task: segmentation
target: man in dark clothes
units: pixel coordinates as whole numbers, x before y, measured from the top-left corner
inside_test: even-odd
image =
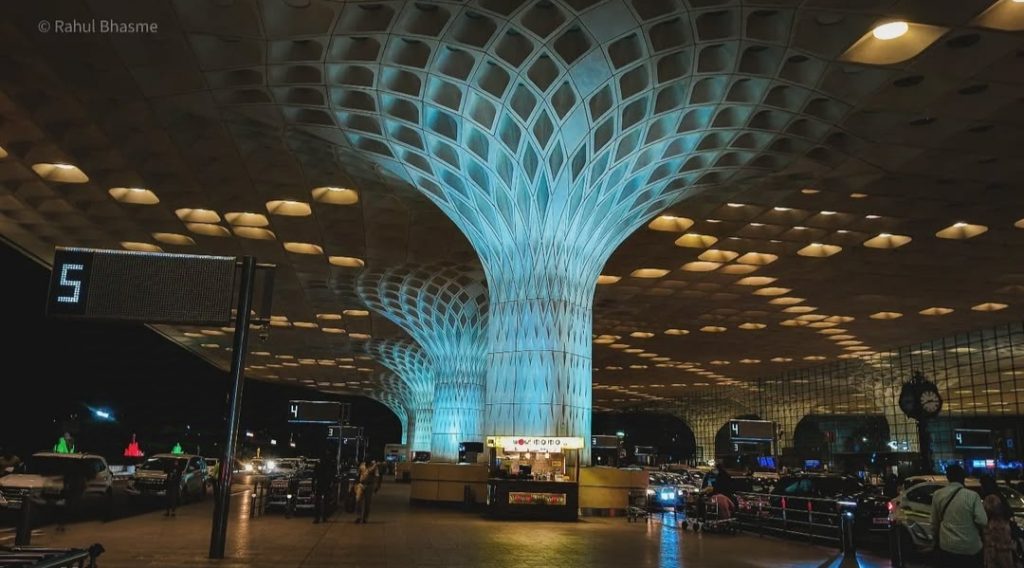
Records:
[[[321,458],[314,471],[314,488],[315,496],[314,523],[326,522],[329,515],[326,501],[330,492],[333,488],[337,474],[337,464],[333,455],[328,450]]]

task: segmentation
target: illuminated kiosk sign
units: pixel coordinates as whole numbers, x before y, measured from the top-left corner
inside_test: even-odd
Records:
[[[236,257],[155,253],[58,247],[55,252],[47,304],[47,315],[65,318],[134,321],[148,323],[209,325],[228,325],[231,320],[232,294],[236,276]]]
[[[321,401],[291,400],[288,404],[288,421],[292,423],[325,423],[338,424],[341,420],[342,412],[341,403],[330,401]]]
[[[538,452],[559,453],[564,450],[576,450],[584,448],[583,437],[538,437],[516,436],[492,436],[485,439],[487,447],[501,448],[510,453],[515,452]]]
[[[729,429],[730,439],[734,441],[772,441],[775,437],[775,423],[770,421],[750,420],[729,420]]]
[[[992,439],[992,431],[987,429],[954,429],[953,436],[954,448],[960,450],[968,450],[972,449],[985,450],[992,450],[994,446]]]

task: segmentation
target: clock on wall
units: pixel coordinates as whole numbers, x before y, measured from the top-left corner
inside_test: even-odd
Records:
[[[935,384],[927,379],[919,372],[915,372],[911,379],[904,384],[899,396],[898,403],[901,410],[908,416],[917,420],[928,419],[937,415],[941,412],[943,401]]]

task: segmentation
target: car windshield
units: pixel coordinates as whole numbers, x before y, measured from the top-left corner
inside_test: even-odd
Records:
[[[45,476],[62,476],[66,475],[77,468],[83,468],[82,460],[64,458],[49,456],[33,456],[25,463],[24,473]]]
[[[137,468],[137,469],[148,471],[160,471],[167,473],[180,464],[183,466],[186,460],[183,458],[155,457],[149,459]]]

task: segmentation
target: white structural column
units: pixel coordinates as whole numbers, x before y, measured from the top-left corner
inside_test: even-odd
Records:
[[[389,339],[374,339],[364,343],[363,349],[379,362],[393,371],[401,378],[409,393],[408,408],[410,436],[408,442],[410,452],[431,450],[434,395],[434,369],[429,357],[418,344],[411,340]]]
[[[487,290],[483,283],[483,273],[471,267],[446,265],[407,265],[381,270],[364,272],[358,277],[357,290],[366,304],[404,329],[421,346],[432,362],[434,371],[433,406],[430,449],[433,459],[441,461],[456,461],[460,442],[483,442],[483,429],[487,310]]]

